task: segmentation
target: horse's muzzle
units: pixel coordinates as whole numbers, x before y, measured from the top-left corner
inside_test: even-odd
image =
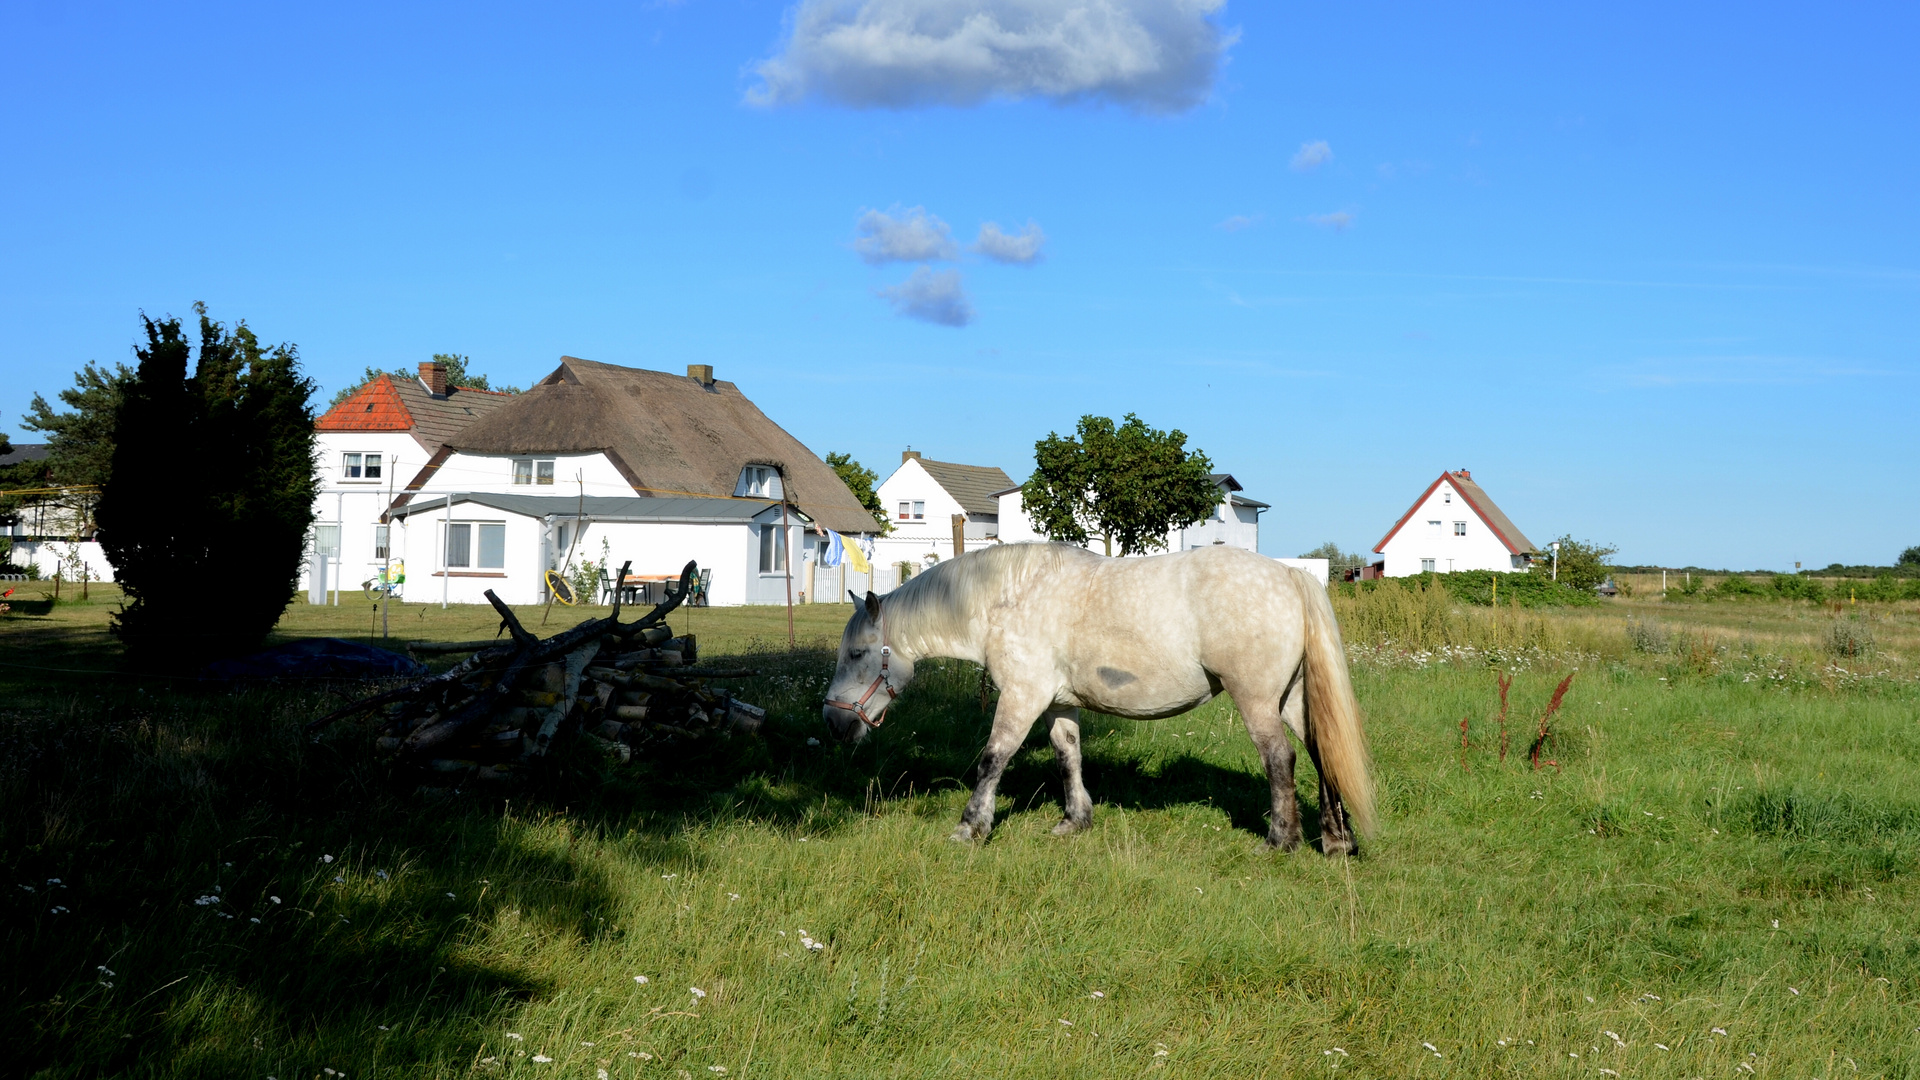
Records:
[[[854,745],[861,741],[866,735],[869,729],[868,724],[864,723],[856,712],[836,703],[826,703],[822,709],[822,716],[835,739],[845,745]]]

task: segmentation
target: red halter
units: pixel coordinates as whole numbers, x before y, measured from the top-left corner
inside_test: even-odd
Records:
[[[856,702],[828,700],[824,703],[854,713],[869,729],[877,729],[884,718],[885,710],[898,695],[888,680],[889,665],[891,650],[887,643],[883,616],[880,622],[882,640],[880,672]],[[869,717],[866,706],[875,694],[884,689],[888,696],[887,701],[881,706],[879,718]]]

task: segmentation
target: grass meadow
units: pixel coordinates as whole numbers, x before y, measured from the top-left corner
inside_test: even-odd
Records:
[[[579,750],[525,788],[425,797],[389,773],[352,722],[309,742],[298,727],[355,692],[345,687],[224,688],[117,677],[105,623],[114,592],[96,585],[91,603],[0,622],[0,863],[7,1074],[52,1077],[1132,1077],[1906,1077],[1920,1075],[1920,663],[1920,605],[1667,604],[1638,598],[1570,611],[1455,608],[1436,591],[1336,594],[1380,778],[1383,827],[1352,861],[1264,851],[1264,780],[1229,700],[1151,725],[1089,716],[1084,725],[1094,828],[1056,839],[1060,794],[1042,732],[1007,772],[993,840],[966,848],[948,840],[987,729],[977,668],[929,663],[883,728],[856,752],[812,742],[844,605],[800,608],[791,652],[784,609],[700,610],[673,621],[700,634],[703,655],[747,654],[764,673],[742,691],[771,710],[765,732],[616,768]],[[406,605],[391,616],[397,638],[490,637],[486,612]],[[365,637],[372,611],[352,596],[339,608],[292,607],[282,632]],[[1554,686],[1576,673],[1536,771],[1526,757]],[[1507,755],[1501,760],[1497,673],[1512,674]],[[1314,776],[1303,754],[1299,780],[1313,834]]]

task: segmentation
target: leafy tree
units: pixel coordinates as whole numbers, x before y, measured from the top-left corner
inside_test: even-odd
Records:
[[[1164,432],[1151,429],[1130,412],[1117,427],[1110,418],[1083,415],[1073,438],[1052,433],[1036,443],[1036,469],[1022,488],[1023,505],[1040,532],[1052,539],[1081,545],[1098,535],[1107,554],[1137,554],[1164,546],[1167,532],[1196,523],[1211,514],[1222,496],[1210,475],[1211,463],[1203,451],[1185,449],[1186,435],[1178,430]]]
[[[1573,539],[1569,534],[1559,538],[1558,569],[1558,582],[1578,590],[1591,590],[1612,576],[1614,568],[1607,560],[1618,548]],[[1537,561],[1531,568],[1532,572],[1551,575],[1553,571],[1553,556],[1549,550],[1546,558]]]
[[[824,460],[858,500],[873,516],[882,534],[892,531],[891,521],[880,503],[875,488],[879,478],[875,472],[862,466],[847,453],[829,452]]]
[[[1920,566],[1920,546],[1913,546],[1902,551],[1897,561],[1897,565],[1906,566]]]
[[[243,321],[229,330],[209,318],[198,303],[199,355],[189,376],[193,348],[178,319],[153,320],[141,315],[146,336],[133,377],[125,384],[114,421],[114,453],[98,509],[100,539],[128,601],[113,623],[132,663],[148,667],[205,660],[255,648],[277,621],[292,596],[313,516],[315,490],[313,382],[300,373],[296,346],[284,344],[267,349]]]
[[[1364,555],[1358,552],[1348,553],[1342,551],[1336,543],[1329,541],[1299,556],[1303,558],[1323,558],[1329,561],[1329,575],[1331,580],[1340,580],[1339,576],[1348,570],[1365,566],[1367,561]]]
[[[520,387],[508,385],[496,388],[491,385],[487,375],[469,372],[470,357],[462,354],[435,353],[431,360],[446,365],[448,385],[452,387],[515,394],[523,392]],[[329,402],[328,408],[336,406],[357,392],[368,383],[385,373],[404,378],[417,378],[417,370],[397,368],[387,373],[369,365],[360,380],[335,393]]]
[[[44,462],[49,482],[62,485],[103,486],[110,474],[115,442],[115,417],[126,388],[132,381],[135,373],[123,363],[110,368],[89,362],[75,376],[75,387],[60,391],[57,397],[71,411],[57,412],[41,395],[36,394],[20,426],[47,436],[48,456]]]

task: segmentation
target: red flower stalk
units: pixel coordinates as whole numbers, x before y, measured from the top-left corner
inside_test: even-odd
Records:
[[[1551,735],[1550,721],[1561,705],[1576,672],[1570,672],[1555,690],[1546,711],[1540,719],[1537,737],[1530,749],[1530,760],[1536,772],[1541,766],[1540,753]],[[1557,762],[1548,762],[1557,768]]]

